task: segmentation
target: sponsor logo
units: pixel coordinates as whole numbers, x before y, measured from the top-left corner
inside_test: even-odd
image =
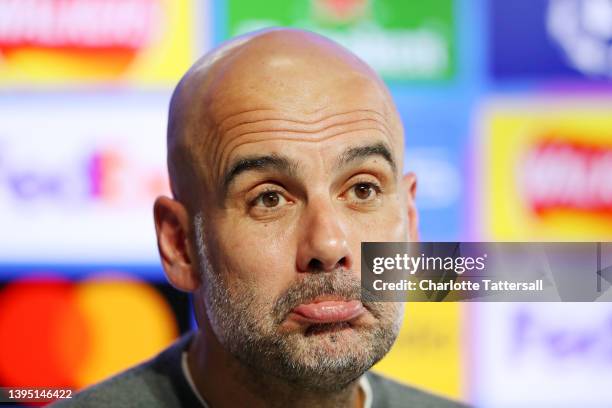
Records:
[[[609,404],[609,374],[612,363],[612,311],[608,303],[534,303],[515,304],[501,303],[478,304],[475,315],[478,329],[474,347],[472,351],[475,364],[473,387],[474,404],[478,406],[521,407],[533,406],[552,407],[587,406],[592,407],[603,407]]]
[[[513,326],[511,341],[512,354],[518,358],[527,357],[535,353],[557,364],[574,360],[581,360],[585,363],[597,365],[612,365],[612,311],[608,310],[604,313],[599,313],[597,321],[591,317],[589,324],[573,325],[565,321],[554,320],[547,316],[543,316],[526,308],[517,310],[512,320]]]
[[[387,79],[404,80],[447,80],[454,74],[455,54],[453,0],[443,0],[432,4],[428,2],[418,3],[395,0],[370,1],[366,0],[308,0],[274,1],[265,9],[245,0],[229,0],[229,35],[233,36],[254,30],[272,26],[290,26],[303,28],[325,35],[351,50],[363,59]]]
[[[160,10],[157,0],[91,0],[85,1],[63,0],[6,0],[0,2],[0,47],[4,50],[17,47],[34,46],[49,48],[113,48],[138,50],[151,42],[155,27],[160,23]]]
[[[549,34],[561,47],[569,64],[585,75],[590,75],[612,77],[612,0],[550,0],[546,21]]]
[[[612,0],[520,0],[506,1],[488,0],[489,26],[491,31],[490,60],[491,74],[497,79],[547,79],[557,81],[606,81],[612,78]]]
[[[548,211],[561,210],[573,210],[583,212],[600,212],[612,215],[612,147],[602,147],[565,141],[557,141],[553,138],[536,144],[526,155],[524,162],[521,166],[523,171],[522,184],[526,200],[535,213],[544,216]]]
[[[116,81],[125,81],[143,84],[173,83],[187,67],[192,59],[192,37],[190,30],[191,2],[163,0],[0,0],[0,82],[6,86],[76,84]]]
[[[40,202],[69,207],[76,204],[98,203],[110,207],[127,207],[150,206],[156,196],[168,192],[168,183],[164,166],[154,167],[139,160],[117,147],[103,147],[90,151],[78,151],[71,159],[46,166],[37,166],[36,161],[11,163],[10,159],[0,160],[0,195],[9,200],[24,204]]]
[[[560,103],[549,100],[497,102],[485,113],[481,139],[483,151],[479,152],[481,167],[474,176],[480,180],[474,182],[481,189],[480,208],[474,218],[484,223],[484,233],[494,239],[541,240],[608,240],[612,235],[612,123],[611,106],[604,100],[577,100]]]
[[[28,262],[145,262],[157,259],[151,210],[155,197],[169,192],[165,159],[165,141],[166,101],[148,98],[145,103],[122,103],[104,98],[63,98],[52,103],[29,99],[13,101],[0,109],[0,224],[14,232],[0,236],[0,259],[17,263]],[[37,119],[38,126],[32,126],[32,117]]]
[[[371,11],[371,5],[372,1],[366,0],[311,0],[311,6],[317,19],[321,21],[327,21],[338,24],[343,24],[352,23],[364,19]]]
[[[51,272],[46,272],[47,277],[14,280],[0,289],[0,387],[48,386],[82,388],[116,373],[153,356],[177,338],[179,328],[168,300],[153,286],[133,278],[119,277],[116,272],[111,275],[107,272],[77,282],[51,276]],[[187,313],[188,304],[182,304],[182,312]]]

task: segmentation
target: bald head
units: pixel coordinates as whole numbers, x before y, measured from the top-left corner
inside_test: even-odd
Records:
[[[189,208],[201,199],[202,187],[209,192],[217,188],[227,169],[233,149],[242,143],[256,142],[269,137],[320,141],[339,133],[363,130],[367,128],[387,135],[389,147],[396,156],[395,160],[401,162],[403,150],[403,130],[393,102],[383,82],[364,62],[334,42],[313,33],[290,29],[274,29],[257,32],[233,39],[197,61],[181,80],[173,95],[170,107],[168,133],[168,163],[172,189],[175,197]]]

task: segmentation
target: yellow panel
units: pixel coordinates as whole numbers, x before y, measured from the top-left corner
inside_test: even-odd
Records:
[[[531,153],[552,143],[566,149],[578,151],[574,156],[587,155],[590,148],[601,153],[601,157],[608,155],[608,168],[612,152],[612,101],[593,103],[581,102],[558,104],[552,102],[537,104],[496,105],[489,109],[484,117],[481,154],[482,165],[478,172],[481,178],[482,214],[476,215],[485,222],[484,231],[491,239],[543,241],[548,240],[609,240],[612,236],[612,202],[594,196],[593,192],[587,193],[587,200],[602,200],[601,208],[590,208],[574,204],[551,206],[543,211],[534,210],[533,200],[528,197],[525,186],[529,178],[542,177],[541,173],[526,166]],[[576,171],[570,176],[583,177],[577,182],[567,181],[583,188],[592,178],[582,176]],[[570,165],[569,158],[558,154],[551,156],[559,166]],[[612,183],[612,174],[598,181],[598,191],[604,191],[604,183]],[[566,194],[575,199],[583,194],[571,186]],[[550,183],[560,183],[554,180],[554,171],[549,171]],[[548,171],[553,167],[546,165]]]
[[[401,382],[441,395],[460,400],[463,396],[464,358],[461,330],[463,307],[460,303],[424,303],[406,303],[406,308],[404,322],[399,336],[393,348],[379,363],[374,366],[375,371]]]

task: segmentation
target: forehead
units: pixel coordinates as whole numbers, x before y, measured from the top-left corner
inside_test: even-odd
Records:
[[[247,43],[216,64],[206,88],[206,109],[213,123],[220,125],[238,114],[258,109],[267,109],[302,115],[315,114],[325,109],[330,110],[373,109],[387,116],[393,110],[385,87],[371,70],[362,62],[336,45],[324,40],[296,34],[280,35],[273,33]]]
[[[318,98],[299,98],[300,94],[290,94],[280,99],[268,97],[265,92],[254,94],[252,98],[245,97],[223,106],[231,106],[221,118],[217,124],[214,137],[210,139],[208,151],[209,160],[218,178],[239,156],[270,153],[282,153],[306,160],[313,154],[333,155],[338,154],[347,147],[361,145],[380,140],[393,149],[399,148],[397,130],[394,129],[383,99],[379,91],[366,81],[356,80],[343,87],[338,84],[331,86]],[[295,97],[296,101],[287,101],[288,97]]]
[[[273,55],[262,60],[252,63],[248,60],[225,70],[210,91],[211,113],[218,118],[225,116],[227,110],[235,104],[242,105],[268,105],[277,109],[299,112],[312,112],[332,104],[351,104],[355,96],[367,99],[369,103],[377,104],[377,108],[383,108],[387,98],[381,86],[367,73],[348,65],[341,65],[334,61],[312,58],[291,58]]]
[[[315,47],[310,50],[306,47],[297,53],[287,49],[287,44],[281,44],[274,48],[262,50],[255,45],[230,56],[215,67],[214,80],[208,82],[206,92],[201,104],[206,131],[202,141],[204,148],[201,152],[208,173],[218,179],[236,154],[249,150],[274,146],[283,147],[282,143],[299,142],[321,143],[329,147],[335,143],[346,144],[349,136],[378,135],[394,150],[401,148],[403,138],[401,127],[395,117],[395,108],[384,86],[368,68],[352,56],[338,56],[328,50]]]

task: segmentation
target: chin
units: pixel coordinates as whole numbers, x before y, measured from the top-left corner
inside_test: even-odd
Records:
[[[367,358],[368,350],[372,348],[371,342],[375,341],[373,333],[362,327],[354,327],[346,323],[339,323],[309,326],[304,333],[299,335],[299,337],[294,344],[296,353],[305,361],[330,359],[328,360],[352,358],[358,360]]]

